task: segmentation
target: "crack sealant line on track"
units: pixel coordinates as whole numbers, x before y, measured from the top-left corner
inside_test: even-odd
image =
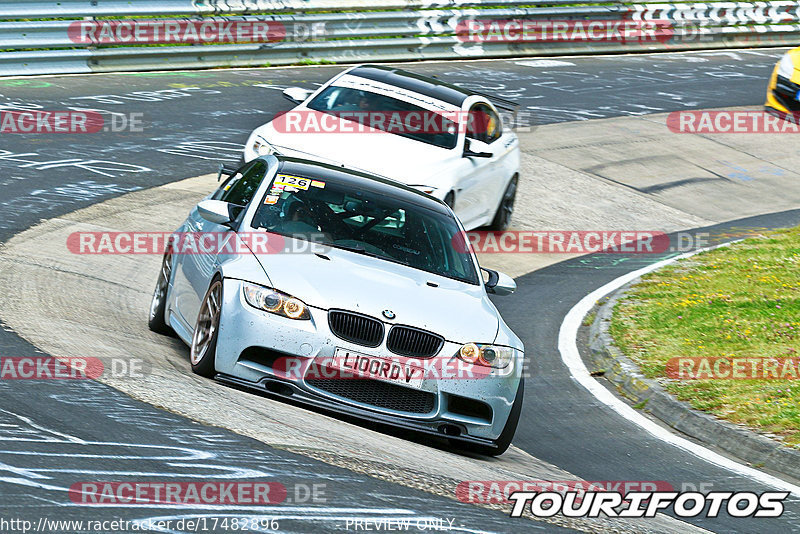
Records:
[[[800,487],[768,474],[730,459],[707,448],[675,434],[666,428],[649,419],[617,397],[591,376],[580,355],[577,344],[578,330],[584,318],[591,310],[597,301],[628,283],[643,275],[682,259],[688,258],[696,254],[732,244],[731,242],[716,246],[685,253],[628,273],[609,282],[585,296],[566,314],[559,331],[558,340],[558,350],[573,379],[586,389],[598,400],[632,423],[637,425],[658,439],[687,451],[708,462],[777,489],[791,492],[795,497],[800,497]]]

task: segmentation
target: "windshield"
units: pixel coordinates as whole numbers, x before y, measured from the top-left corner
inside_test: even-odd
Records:
[[[275,177],[267,194],[259,205],[252,222],[252,227],[289,237],[311,241],[359,253],[472,284],[478,284],[478,277],[470,254],[456,249],[455,244],[461,234],[454,217],[388,195],[383,191],[354,191],[351,184],[343,184],[324,179],[279,174]]]
[[[310,109],[330,114],[374,128],[446,149],[452,149],[457,145],[458,128],[456,123],[435,112],[398,99],[368,91],[336,86],[329,86],[318,95],[306,106]]]

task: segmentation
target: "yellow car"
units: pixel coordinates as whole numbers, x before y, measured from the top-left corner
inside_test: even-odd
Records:
[[[788,114],[800,114],[800,46],[787,52],[776,65],[769,82],[765,105],[766,111],[784,117]]]

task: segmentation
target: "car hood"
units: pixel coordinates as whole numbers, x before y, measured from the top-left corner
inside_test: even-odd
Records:
[[[455,150],[448,150],[393,134],[377,131],[373,133],[279,133],[271,122],[258,128],[255,132],[279,150],[282,155],[312,159],[327,163],[344,164],[348,167],[387,177],[408,185],[423,185],[437,187],[445,184],[437,184],[446,169],[450,169],[462,159],[455,156]],[[303,112],[322,114],[310,110]],[[347,122],[344,118],[339,122]]]
[[[390,262],[339,249],[328,248],[322,257],[312,253],[276,254],[258,256],[274,288],[300,299],[310,306],[326,309],[336,308],[353,311],[374,317],[391,324],[403,324],[429,330],[457,343],[491,343],[496,339],[499,323],[499,314],[480,285],[472,285]],[[392,321],[383,320],[383,310],[391,310],[397,318]],[[428,282],[435,283],[437,287],[429,286]]]

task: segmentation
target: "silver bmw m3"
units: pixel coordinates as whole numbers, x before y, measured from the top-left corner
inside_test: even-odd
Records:
[[[189,345],[193,372],[273,397],[289,398],[322,409],[445,438],[455,447],[494,456],[509,448],[520,414],[523,396],[523,344],[503,320],[487,294],[510,294],[516,287],[510,276],[480,268],[459,221],[446,203],[394,181],[348,169],[300,159],[271,155],[257,158],[231,174],[219,188],[199,203],[169,241],[152,301],[149,328],[162,334],[175,334]]]

